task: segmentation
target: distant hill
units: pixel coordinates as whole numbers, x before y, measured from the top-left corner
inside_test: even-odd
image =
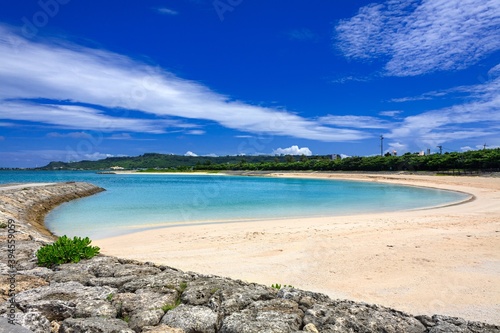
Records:
[[[271,156],[267,155],[257,156],[224,156],[218,157],[170,155],[150,153],[134,157],[111,157],[97,161],[63,162],[51,162],[47,166],[37,169],[46,170],[108,170],[117,167],[129,170],[143,169],[152,171],[156,170],[177,171],[199,170],[204,171],[240,170],[261,171],[293,170],[336,171],[433,171],[457,173],[477,171],[483,171],[500,172],[500,148],[461,152],[455,152],[440,154],[423,155],[418,153],[409,153],[399,156],[390,155],[361,157],[355,156],[341,159],[339,155],[332,159],[332,155],[318,156]]]
[[[37,169],[44,170],[108,170],[114,167],[120,167],[126,169],[182,169],[186,169],[198,166],[208,167],[211,165],[234,164],[245,163],[282,162],[290,161],[290,157],[286,156],[271,156],[267,155],[257,156],[222,156],[218,157],[198,156],[187,156],[153,153],[147,153],[143,155],[132,157],[109,157],[105,159],[94,161],[87,160],[76,162],[52,162],[45,166]],[[299,160],[301,156],[295,156],[293,160]]]

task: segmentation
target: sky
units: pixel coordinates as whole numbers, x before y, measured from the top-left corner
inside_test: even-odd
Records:
[[[0,0],[0,167],[37,167],[55,161],[95,160],[112,156],[135,156],[150,152],[197,156],[276,154],[370,156],[387,152],[403,153],[426,151],[460,151],[500,147],[500,0],[389,0],[385,1],[345,0],[107,0]]]

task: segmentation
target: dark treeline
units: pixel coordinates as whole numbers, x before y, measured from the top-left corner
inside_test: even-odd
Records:
[[[456,170],[479,171],[500,171],[500,149],[487,149],[489,150],[471,151],[460,153],[455,153],[435,154],[423,156],[409,153],[401,156],[391,156],[351,157],[340,159],[333,159],[323,156],[315,156],[307,157],[303,156],[298,159],[287,156],[285,162],[277,160],[255,163],[251,163],[244,160],[233,164],[198,164],[193,168],[196,170],[249,170],[253,171],[276,170],[300,170],[304,171],[308,170],[321,171],[452,171]]]
[[[441,171],[445,172],[452,171],[500,171],[500,149],[486,149],[459,153],[450,153],[426,155],[424,156],[408,153],[401,156],[391,156],[351,157],[340,159],[329,156],[271,156],[267,155],[259,156],[238,156],[202,157],[156,154],[152,153],[134,157],[112,157],[97,161],[63,162],[53,162],[40,169],[49,170],[106,170],[116,166],[126,169],[145,169],[149,171],[215,171],[234,170],[267,171],[289,170],[304,171],[310,170],[317,171]]]
[[[101,160],[93,161],[86,160],[75,162],[52,162],[45,166],[38,169],[44,170],[106,170],[115,167],[120,167],[128,170],[143,169],[168,169],[177,170],[175,169],[186,170],[191,169],[197,165],[221,165],[236,164],[244,161],[250,163],[257,163],[269,161],[274,161],[276,157],[281,163],[287,160],[286,156],[275,157],[267,155],[255,156],[220,156],[216,157],[206,156],[188,156],[165,154],[151,153],[147,153],[139,156],[109,157]]]

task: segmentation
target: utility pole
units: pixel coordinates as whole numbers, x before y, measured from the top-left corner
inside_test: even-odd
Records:
[[[384,138],[383,135],[380,135],[380,141],[381,139],[380,147],[381,151],[380,155],[383,156],[383,142]]]
[[[440,149],[440,156],[442,153],[442,147],[443,149],[442,145],[438,145],[440,146],[436,146]]]

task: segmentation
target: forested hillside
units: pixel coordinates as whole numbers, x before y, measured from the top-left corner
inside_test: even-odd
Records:
[[[62,162],[53,162],[40,169],[49,170],[107,170],[113,167],[119,167],[130,170],[145,169],[149,171],[188,171],[192,170],[209,171],[238,170],[264,171],[283,170],[346,171],[442,171],[446,172],[455,170],[484,171],[500,171],[500,149],[487,149],[460,153],[452,153],[425,155],[407,153],[401,156],[382,156],[360,157],[334,158],[330,156],[235,156],[213,157],[201,157],[170,155],[150,153],[135,157],[113,157],[95,161],[86,161],[66,163]]]

